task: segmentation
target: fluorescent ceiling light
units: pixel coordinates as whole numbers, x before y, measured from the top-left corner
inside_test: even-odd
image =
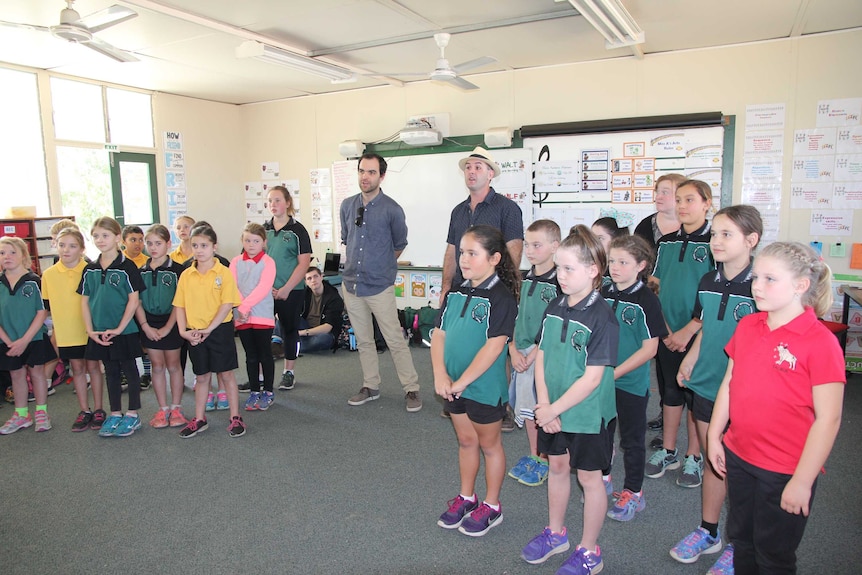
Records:
[[[567,0],[606,40],[606,48],[612,49],[640,44],[645,42],[645,34],[619,0]],[[555,0],[558,2],[566,0]]]
[[[345,68],[317,60],[259,42],[251,40],[243,43],[235,49],[236,58],[253,58],[265,62],[282,66],[328,79],[334,82],[342,82],[354,78],[353,72]]]

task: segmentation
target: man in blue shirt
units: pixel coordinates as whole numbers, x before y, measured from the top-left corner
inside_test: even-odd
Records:
[[[363,375],[363,383],[359,392],[348,400],[348,405],[357,406],[379,398],[380,375],[372,319],[375,318],[388,347],[405,394],[407,412],[417,412],[423,407],[418,395],[418,376],[398,319],[394,288],[398,258],[407,245],[407,230],[405,214],[399,204],[381,191],[380,185],[385,177],[387,165],[383,158],[375,154],[364,154],[359,161],[358,172],[361,193],[346,199],[340,208],[341,240],[346,246],[346,260],[342,277],[343,298],[356,338]]]

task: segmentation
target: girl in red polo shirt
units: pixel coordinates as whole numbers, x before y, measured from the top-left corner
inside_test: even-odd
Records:
[[[836,339],[816,318],[827,311],[832,301],[830,271],[810,247],[794,242],[781,242],[768,245],[754,261],[752,291],[759,312],[743,317],[725,350],[731,359],[717,396],[707,434],[709,462],[719,475],[726,476],[729,505],[727,531],[734,548],[734,570],[737,575],[753,573],[796,573],[796,554],[812,504],[817,478],[830,452],[839,428],[846,380],[843,355]]]

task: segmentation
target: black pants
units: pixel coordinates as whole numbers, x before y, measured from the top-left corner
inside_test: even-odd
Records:
[[[773,575],[796,574],[796,550],[802,538],[807,521],[807,516],[788,513],[780,508],[781,495],[791,476],[761,469],[744,461],[725,447],[729,509],[727,524],[728,537],[734,546],[734,571],[736,575]],[[813,503],[816,480],[809,504],[809,510]]]
[[[247,329],[237,330],[238,334],[246,355],[246,367],[250,391],[258,392],[262,389],[259,379],[259,372],[263,372],[263,390],[273,392],[274,368],[274,362],[271,347],[273,328],[268,329]]]
[[[673,406],[680,406],[685,405],[685,394],[684,389],[679,386],[676,380],[677,374],[686,352],[672,352],[660,339],[656,356],[656,370],[657,382],[662,405]],[[686,351],[690,344],[686,346]]]
[[[128,384],[128,410],[134,411],[140,409],[141,405],[140,394],[140,378],[135,359],[121,361],[105,360],[103,362],[105,369],[105,378],[108,392],[110,409],[113,412],[121,412],[122,408],[121,395],[122,397],[121,378],[121,373],[125,373]]]
[[[305,295],[303,290],[292,290],[286,300],[275,300],[275,313],[277,314],[281,329],[281,333],[286,360],[294,360],[298,357],[299,342],[298,327]]]
[[[625,476],[624,488],[636,493],[642,490],[646,457],[645,439],[646,429],[646,412],[649,396],[648,392],[641,397],[617,388],[616,392],[617,417],[609,423],[608,429],[612,438],[616,428],[619,427],[620,437],[620,446],[623,451]],[[610,470],[606,470],[605,475],[609,474]]]

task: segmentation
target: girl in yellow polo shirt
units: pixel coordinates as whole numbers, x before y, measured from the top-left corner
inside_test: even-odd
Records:
[[[238,368],[232,310],[243,301],[231,271],[214,257],[217,244],[217,235],[211,227],[200,225],[191,230],[190,241],[195,261],[180,277],[173,303],[176,309],[176,321],[181,336],[189,342],[189,355],[196,378],[195,387],[195,418],[179,433],[182,438],[189,438],[206,429],[208,425],[205,415],[205,408],[213,371],[224,385],[227,393],[230,413],[229,437],[239,437],[245,434],[246,427],[239,413],[239,399],[237,385],[233,370]]]
[[[42,280],[42,294],[51,311],[60,359],[67,361],[71,364],[74,387],[81,410],[72,426],[72,431],[79,432],[89,429],[99,430],[106,416],[103,407],[103,383],[101,370],[96,370],[91,376],[91,386],[93,397],[93,407],[95,411],[91,411],[87,389],[86,362],[84,356],[88,338],[82,311],[81,296],[77,291],[86,263],[83,257],[85,246],[84,237],[77,227],[59,230],[56,241],[60,260],[44,272]],[[97,421],[94,421],[94,414],[98,414]]]

